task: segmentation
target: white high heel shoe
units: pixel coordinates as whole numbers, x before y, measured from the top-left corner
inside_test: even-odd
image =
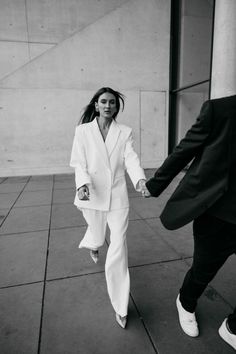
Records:
[[[99,254],[98,250],[90,250],[90,255],[92,259],[94,262],[95,263],[97,263],[99,258]]]
[[[124,329],[126,327],[127,321],[127,316],[123,316],[123,317],[116,313],[116,320],[119,325]]]

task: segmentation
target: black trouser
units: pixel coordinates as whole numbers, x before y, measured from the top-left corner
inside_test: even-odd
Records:
[[[194,312],[197,304],[197,301],[209,283],[214,277],[218,271],[223,265],[229,256],[236,253],[236,224],[229,223],[208,214],[204,214],[193,221],[194,248],[193,261],[192,266],[186,275],[180,290],[180,300],[183,306],[187,311]],[[234,311],[228,318],[228,324],[232,332],[236,334],[236,307]]]

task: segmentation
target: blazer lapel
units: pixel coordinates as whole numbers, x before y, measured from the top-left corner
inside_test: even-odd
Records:
[[[111,124],[106,138],[105,143],[107,150],[108,156],[110,157],[113,151],[115,146],[117,143],[120,133],[120,129],[118,124],[113,120]]]
[[[98,125],[96,117],[92,122],[92,132],[94,139],[94,140],[96,143],[96,145],[101,154],[101,157],[106,165],[108,166],[110,165],[107,151],[106,146],[104,142]]]

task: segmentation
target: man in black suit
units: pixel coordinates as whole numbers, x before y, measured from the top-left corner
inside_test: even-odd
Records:
[[[230,255],[236,253],[236,95],[207,101],[203,105],[195,123],[153,176],[146,184],[148,191],[144,192],[145,196],[159,196],[172,180],[188,163],[192,162],[185,175],[168,201],[160,217],[161,221],[166,228],[171,230],[179,228],[193,220],[194,250],[192,266],[186,275],[176,301],[180,324],[185,333],[193,337],[198,336],[199,332],[195,314],[195,309],[197,305],[197,301],[207,286]],[[236,307],[234,312],[224,320],[219,330],[220,336],[236,350]]]

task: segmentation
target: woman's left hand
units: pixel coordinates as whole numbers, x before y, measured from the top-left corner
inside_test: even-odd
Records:
[[[87,185],[85,185],[81,187],[77,190],[79,200],[89,200],[89,189]]]

